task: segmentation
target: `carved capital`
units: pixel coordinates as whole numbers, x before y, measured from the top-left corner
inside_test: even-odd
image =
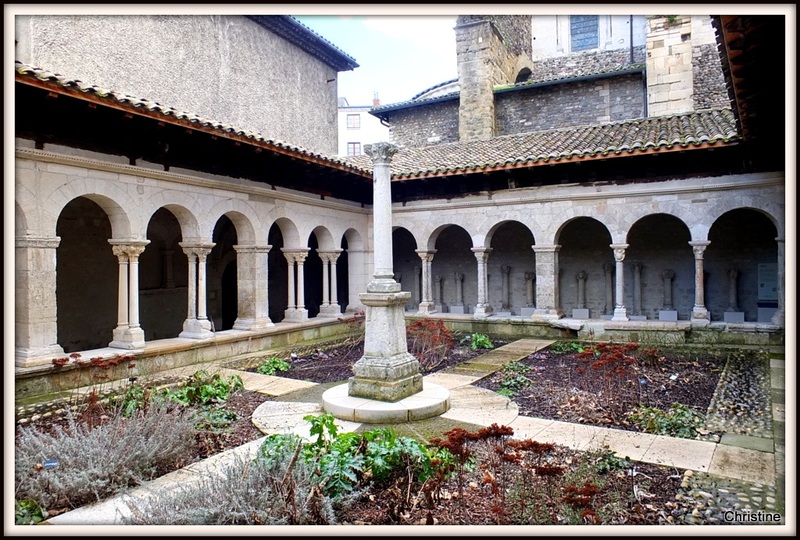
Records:
[[[388,164],[391,162],[391,158],[398,152],[399,148],[391,143],[385,142],[377,142],[379,143],[369,144],[364,146],[364,153],[371,157],[374,165],[381,164]]]

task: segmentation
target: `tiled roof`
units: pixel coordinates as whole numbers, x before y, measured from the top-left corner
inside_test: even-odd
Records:
[[[604,124],[502,136],[480,141],[449,143],[425,147],[402,149],[395,154],[390,165],[393,179],[401,179],[487,171],[498,169],[551,164],[589,159],[641,154],[654,151],[683,150],[711,145],[720,146],[739,142],[732,110],[718,109]],[[370,158],[366,156],[348,157],[347,162],[364,169],[371,168]]]
[[[84,83],[79,80],[70,78],[16,61],[15,66],[16,73],[23,78],[29,78],[52,83],[66,89],[73,89],[86,94],[90,94],[108,101],[143,109],[149,112],[177,120],[188,122],[207,129],[241,137],[261,146],[271,147],[277,150],[284,150],[320,162],[342,165],[348,168],[355,169],[359,168],[339,158],[313,152],[303,148],[276,140],[266,138],[259,133],[241,130],[229,124],[203,118],[191,113],[183,112],[150,100],[139,98],[94,85]],[[371,174],[371,163],[367,170],[360,170],[352,171],[362,174]]]
[[[525,90],[557,84],[563,84],[625,75],[635,73],[641,73],[645,68],[644,63],[631,63],[633,64],[614,65],[595,71],[570,74],[537,79],[529,79],[523,82],[505,85],[498,85],[493,88],[494,93]],[[388,104],[373,108],[370,113],[381,118],[382,113],[405,109],[447,100],[457,99],[460,94],[460,89],[454,90],[445,94],[438,95],[429,98],[421,97],[437,88],[446,86],[458,81],[458,79],[453,79],[436,85],[417,94],[409,100],[392,104]]]

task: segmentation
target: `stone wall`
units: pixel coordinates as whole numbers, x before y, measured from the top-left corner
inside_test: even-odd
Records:
[[[630,64],[645,62],[645,46],[637,45],[632,49],[620,49],[605,51],[581,53],[574,53],[568,56],[562,56],[542,59],[534,61],[530,80],[535,81],[597,73],[613,69],[617,69]]]
[[[617,77],[527,89],[496,93],[497,135],[505,135],[622,120],[642,117],[644,113],[645,97],[644,83],[641,75],[634,74]]]
[[[459,100],[455,97],[454,99],[396,111],[392,113],[390,124],[391,138],[394,144],[405,147],[418,147],[458,141]]]
[[[721,67],[719,53],[715,44],[704,44],[693,47],[693,85],[695,110],[711,108],[731,108],[731,102],[727,92],[726,85]]]
[[[337,154],[337,71],[246,17],[213,15],[203,16],[65,16],[47,15],[43,16],[17,16],[15,23],[15,59],[64,76],[148,100],[211,120],[222,121],[242,130],[258,132],[267,138],[279,140],[331,156]]]

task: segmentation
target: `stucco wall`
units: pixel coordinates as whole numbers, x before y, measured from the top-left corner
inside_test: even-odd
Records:
[[[17,16],[15,22],[16,60],[72,78],[151,101],[206,118],[332,156],[337,153],[337,71],[245,17],[209,15],[183,16],[48,16]]]

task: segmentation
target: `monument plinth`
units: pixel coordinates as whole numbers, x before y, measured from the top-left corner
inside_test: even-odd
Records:
[[[449,410],[449,390],[434,384],[424,383],[419,370],[419,362],[408,350],[407,344],[404,308],[410,297],[410,292],[402,291],[400,285],[394,278],[392,244],[391,190],[389,162],[398,149],[389,143],[365,145],[365,152],[373,159],[373,222],[374,268],[373,279],[367,286],[367,291],[358,296],[366,308],[365,319],[364,354],[353,366],[354,375],[347,383],[331,388],[323,394],[323,406],[326,411],[341,419],[375,423],[388,423],[417,420],[441,414]]]

